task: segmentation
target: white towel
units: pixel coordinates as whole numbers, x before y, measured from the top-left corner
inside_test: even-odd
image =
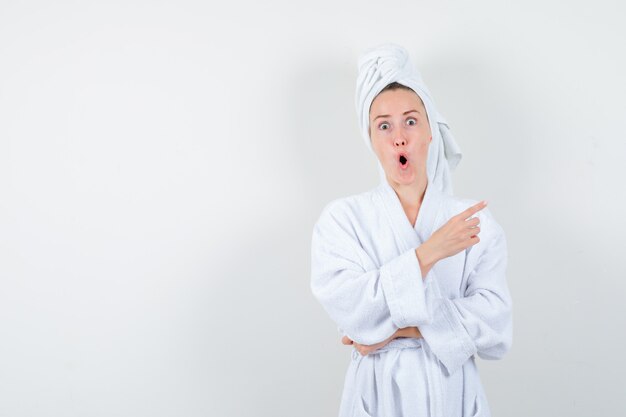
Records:
[[[374,153],[369,134],[369,112],[372,101],[381,92],[384,87],[393,82],[397,82],[414,90],[424,103],[432,133],[432,141],[430,145],[427,163],[427,173],[429,184],[434,184],[438,189],[447,194],[452,195],[453,191],[450,172],[455,169],[462,157],[461,151],[453,136],[445,119],[437,110],[431,95],[420,74],[411,63],[407,50],[401,46],[391,43],[384,43],[365,51],[358,60],[358,75],[356,85],[356,107],[362,134],[368,148]],[[382,180],[385,175],[382,165],[378,162],[379,173]]]

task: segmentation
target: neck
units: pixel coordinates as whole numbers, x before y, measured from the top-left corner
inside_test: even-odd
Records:
[[[395,191],[402,205],[406,209],[413,209],[418,208],[421,206],[425,193],[426,188],[428,185],[428,180],[425,175],[419,177],[414,183],[408,184],[400,184],[386,178],[389,184]]]

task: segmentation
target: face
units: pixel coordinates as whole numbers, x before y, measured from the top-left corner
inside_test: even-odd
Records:
[[[382,91],[373,101],[370,110],[370,134],[372,146],[384,170],[388,180],[400,185],[411,185],[426,178],[426,163],[428,155],[428,148],[432,139],[431,132],[425,109],[421,100],[415,92],[404,89]]]

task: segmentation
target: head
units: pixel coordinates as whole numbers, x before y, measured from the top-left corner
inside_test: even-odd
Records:
[[[420,97],[410,88],[395,82],[382,89],[372,102],[369,113],[369,132],[372,147],[380,162],[389,181],[393,182],[398,185],[411,185],[427,178],[427,169],[428,149],[432,139],[430,126],[425,107]]]

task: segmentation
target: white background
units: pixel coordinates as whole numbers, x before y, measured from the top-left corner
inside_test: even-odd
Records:
[[[509,282],[514,304],[514,344],[502,361],[477,361],[494,416],[623,416],[626,329],[624,248],[626,72],[624,6],[617,1],[335,2],[197,2],[172,1],[1,2],[0,15],[0,416],[286,416],[315,417],[336,415],[351,348],[341,345],[334,324],[309,292],[311,229],[323,206],[332,199],[368,190],[378,184],[377,164],[361,140],[354,105],[357,56],[366,48],[385,41],[398,42],[408,48],[465,155],[453,177],[457,196],[489,200],[491,210],[506,232],[509,249]]]

